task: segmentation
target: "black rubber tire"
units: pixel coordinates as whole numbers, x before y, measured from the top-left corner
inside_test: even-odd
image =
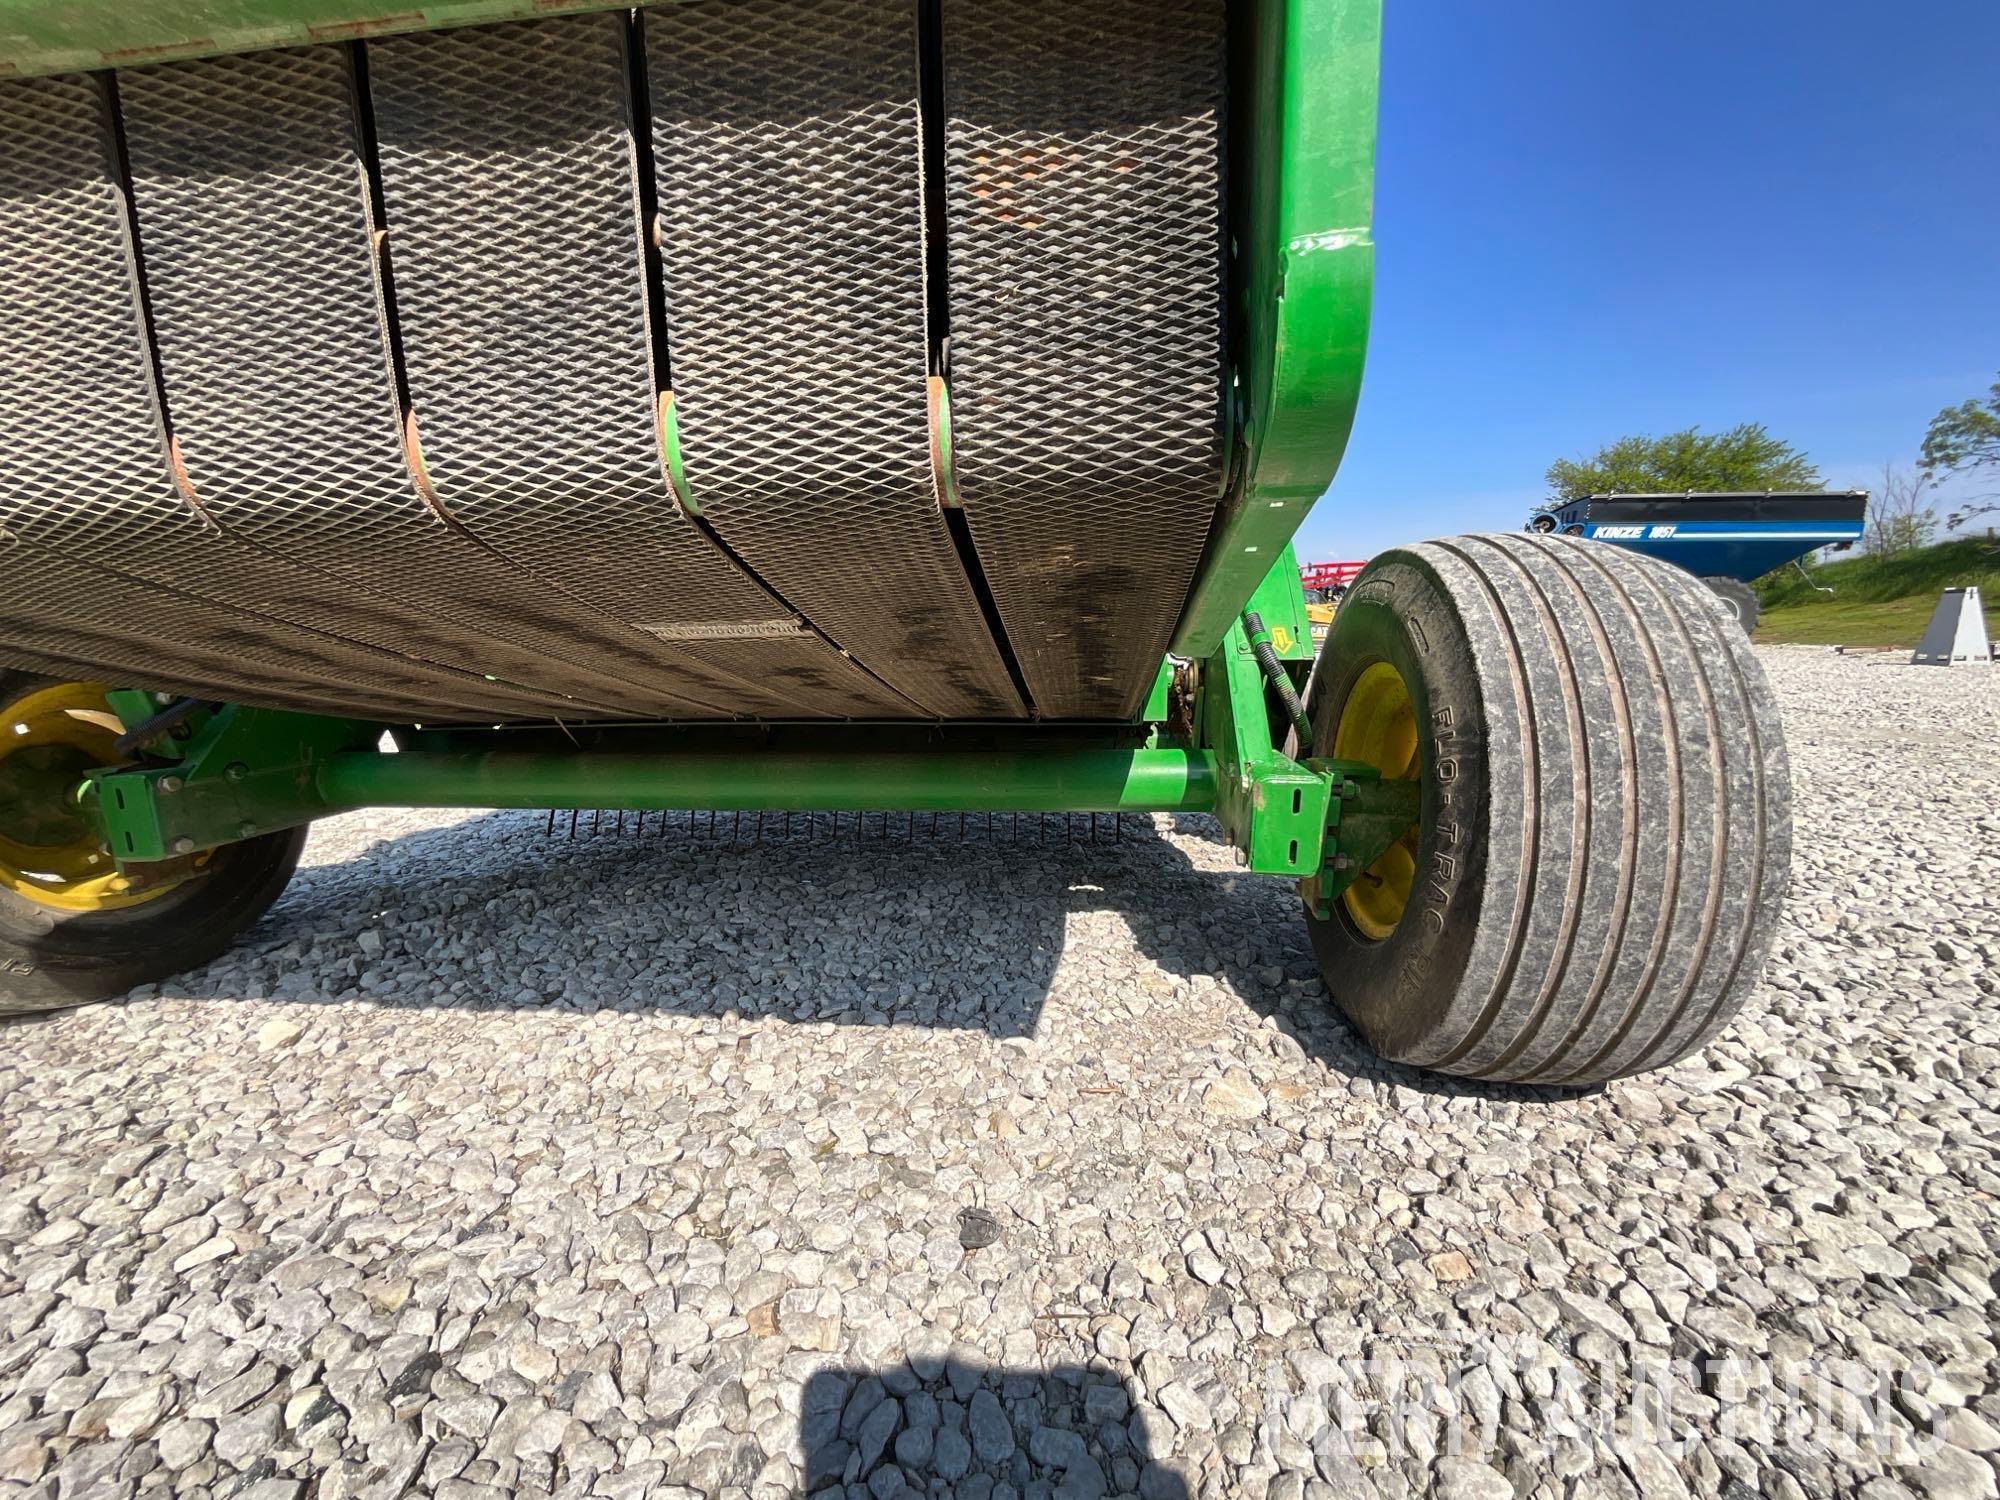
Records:
[[[1701,581],[1728,606],[1746,636],[1754,635],[1761,611],[1761,603],[1753,588],[1748,584],[1737,579],[1722,577],[1707,577]]]
[[[60,913],[0,889],[0,1016],[57,1009],[116,996],[134,987],[198,967],[226,949],[234,938],[275,903],[294,871],[309,830],[303,827],[227,845],[215,851],[204,873],[144,904],[112,912]],[[0,674],[0,705],[10,704],[38,681],[19,674]]]
[[[1759,977],[1773,940],[1788,875],[1791,838],[1789,769],[1775,700],[1744,635],[1698,581],[1679,568],[1594,542],[1519,533],[1461,538],[1395,550],[1378,556],[1352,588],[1322,650],[1313,703],[1316,753],[1330,755],[1343,702],[1363,669],[1386,659],[1403,675],[1421,732],[1422,825],[1411,901],[1393,931],[1377,942],[1361,934],[1338,901],[1329,920],[1307,919],[1327,989],[1368,1042],[1386,1057],[1449,1074],[1515,1082],[1589,1084],[1662,1066],[1698,1048],[1734,1015]]]

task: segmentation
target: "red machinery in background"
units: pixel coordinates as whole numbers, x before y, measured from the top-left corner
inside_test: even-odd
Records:
[[[1322,602],[1337,602],[1338,594],[1351,584],[1365,566],[1365,561],[1337,561],[1305,564],[1300,565],[1301,582],[1310,600],[1318,593]]]

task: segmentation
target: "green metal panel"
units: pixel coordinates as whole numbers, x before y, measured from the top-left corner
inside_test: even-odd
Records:
[[[433,0],[417,7],[391,0],[0,0],[0,76],[73,72],[267,48],[284,47],[464,24],[497,22],[567,13],[627,8],[600,0]]]
[[[1307,606],[1293,547],[1287,542],[1244,606],[1243,611],[1258,613],[1271,636],[1274,649],[1281,660],[1310,662],[1314,655]]]
[[[1327,822],[1331,773],[1288,759],[1273,744],[1266,684],[1240,621],[1232,626],[1221,647],[1204,666],[1200,723],[1203,741],[1214,748],[1218,763],[1214,812],[1253,871],[1304,878],[1319,871]]]
[[[1366,347],[1373,276],[1372,205],[1381,0],[1261,0],[1250,8],[1233,91],[1243,138],[1235,158],[1236,288],[1241,334],[1237,371],[1244,470],[1222,512],[1171,648],[1177,654],[1203,658],[1219,647],[1257,583],[1333,478],[1352,426]]]

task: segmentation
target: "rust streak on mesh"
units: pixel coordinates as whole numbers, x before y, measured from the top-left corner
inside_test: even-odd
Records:
[[[354,40],[376,35],[418,28],[424,25],[427,19],[424,11],[407,11],[343,22],[308,24],[305,28],[306,35],[314,41],[329,42]]]
[[[177,435],[169,435],[166,444],[166,451],[170,473],[177,491],[188,506],[210,529],[219,532],[221,528],[200,498],[185,467]]]
[[[404,412],[400,426],[402,446],[406,465],[416,490],[426,506],[440,521],[455,530],[460,530],[459,524],[443,504],[429,476],[423,455],[415,410],[411,408]]]

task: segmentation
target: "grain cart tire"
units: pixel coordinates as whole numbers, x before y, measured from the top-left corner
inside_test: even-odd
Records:
[[[0,1015],[24,1014],[102,999],[200,965],[215,956],[276,900],[293,872],[306,837],[304,828],[254,838],[149,869],[135,880],[116,871],[67,799],[79,773],[112,760],[110,744],[120,730],[100,687],[0,674]]]
[[[1790,777],[1775,700],[1746,640],[1692,576],[1667,564],[1584,541],[1514,534],[1469,537],[1393,550],[1374,560],[1345,600],[1322,651],[1313,706],[1316,754],[1371,762],[1386,775],[1420,780],[1420,822],[1309,926],[1326,986],[1347,1017],[1383,1056],[1438,1071],[1483,1079],[1571,1085],[1599,1082],[1666,1064],[1700,1046],[1733,1016],[1761,973],[1776,927],[1791,854]]]
[[[1710,577],[1701,580],[1733,613],[1746,636],[1754,633],[1761,611],[1760,600],[1751,586],[1737,579],[1722,577]]]

